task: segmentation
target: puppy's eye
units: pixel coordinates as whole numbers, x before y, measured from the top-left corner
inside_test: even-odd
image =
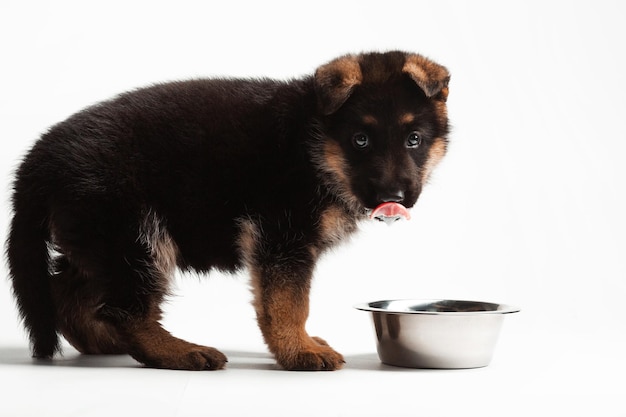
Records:
[[[352,141],[354,146],[358,149],[364,149],[368,147],[369,145],[369,139],[367,135],[363,133],[358,133],[353,136]]]
[[[407,147],[412,148],[418,148],[422,141],[422,139],[421,135],[417,132],[412,132],[408,135],[407,140]]]

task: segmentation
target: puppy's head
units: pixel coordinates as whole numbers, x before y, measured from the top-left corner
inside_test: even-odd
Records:
[[[320,138],[315,152],[326,182],[338,196],[358,210],[373,209],[385,202],[397,202],[409,208],[415,204],[432,170],[446,152],[448,127],[446,104],[450,76],[445,68],[419,55],[396,51],[392,52],[343,56],[318,68],[314,77],[318,105]]]

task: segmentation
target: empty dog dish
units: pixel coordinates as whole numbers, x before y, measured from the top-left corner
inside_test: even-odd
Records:
[[[386,364],[405,367],[420,368],[454,369],[484,367],[490,363],[496,343],[498,339],[504,315],[516,312],[520,309],[511,306],[485,302],[450,300],[385,300],[355,305],[357,309],[371,312],[377,340],[377,349],[380,360]]]

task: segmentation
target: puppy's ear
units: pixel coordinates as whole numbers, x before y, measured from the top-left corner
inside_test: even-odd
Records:
[[[352,55],[347,55],[336,59],[318,68],[315,73],[315,87],[320,111],[325,115],[329,115],[335,112],[342,106],[352,93],[355,86],[359,85],[362,81],[362,73],[356,56]]]
[[[427,97],[437,99],[446,102],[448,94],[448,85],[450,78],[450,74],[446,68],[420,55],[412,54],[407,56],[402,71],[410,76],[415,82],[424,92]]]

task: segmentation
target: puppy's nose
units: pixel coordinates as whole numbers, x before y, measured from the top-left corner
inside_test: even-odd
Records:
[[[377,197],[380,202],[393,202],[398,203],[403,201],[405,196],[403,191],[401,190],[394,190],[396,191],[391,190],[393,191],[388,191],[380,192]]]

